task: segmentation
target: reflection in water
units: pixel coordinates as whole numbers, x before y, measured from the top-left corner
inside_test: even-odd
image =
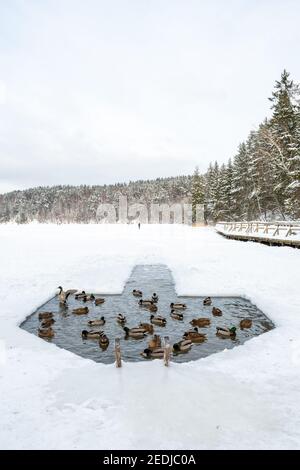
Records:
[[[117,314],[125,314],[127,321],[126,326],[130,328],[138,326],[140,322],[150,322],[150,311],[138,305],[139,299],[131,294],[133,289],[142,289],[145,300],[151,298],[153,292],[157,293],[159,297],[157,315],[163,315],[167,320],[166,327],[154,326],[154,333],[164,336],[168,335],[172,344],[180,341],[184,332],[191,329],[190,321],[194,318],[207,317],[211,319],[211,325],[198,330],[206,335],[207,341],[196,344],[185,354],[173,355],[172,360],[176,362],[184,362],[197,359],[236,345],[242,344],[250,338],[261,334],[275,327],[273,323],[255,306],[245,299],[234,297],[214,297],[211,306],[203,306],[203,297],[177,297],[172,276],[168,268],[163,265],[138,265],[134,269],[121,295],[100,295],[105,298],[105,303],[96,307],[93,302],[84,303],[69,296],[68,308],[60,307],[57,297],[53,298],[24,321],[21,327],[30,332],[37,335],[39,326],[38,313],[48,311],[53,312],[55,320],[53,327],[55,334],[54,338],[48,340],[60,347],[97,362],[114,363],[114,339],[120,336],[122,357],[126,361],[138,361],[145,360],[139,354],[147,347],[151,334],[142,339],[125,338],[125,333],[121,324],[116,321]],[[105,348],[100,348],[98,339],[82,339],[81,334],[82,330],[91,330],[88,321],[99,318],[105,316],[106,322],[104,326],[92,328],[96,330],[102,329],[110,340],[109,345]],[[183,311],[183,321],[179,321],[170,317],[170,302],[178,302],[187,304],[187,309]],[[216,326],[237,326],[237,333],[235,338],[221,338],[216,335]],[[88,315],[72,315],[72,309],[80,307],[86,305],[90,308]],[[252,328],[242,330],[238,327],[242,318],[252,318]],[[211,312],[213,306],[220,308],[223,312],[223,316],[217,317],[213,316]],[[78,286],[82,289],[89,286]]]

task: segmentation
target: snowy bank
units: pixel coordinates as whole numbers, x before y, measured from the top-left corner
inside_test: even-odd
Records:
[[[224,239],[209,228],[193,228],[182,226],[143,226],[139,232],[136,226],[53,225],[1,225],[0,230],[0,291],[2,302],[0,313],[0,417],[0,449],[159,448],[214,448],[300,448],[300,317],[299,313],[300,251],[289,248],[269,247]],[[193,362],[164,367],[160,361],[128,363],[119,371],[112,365],[96,364],[46,342],[17,327],[23,319],[53,295],[60,284],[67,288],[84,288],[97,292],[121,292],[134,264],[166,263],[172,271],[178,293],[184,295],[239,295],[247,297],[275,322],[277,329],[248,341],[245,345]]]

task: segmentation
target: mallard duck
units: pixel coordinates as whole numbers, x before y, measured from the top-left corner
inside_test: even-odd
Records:
[[[41,327],[44,328],[48,328],[52,326],[55,321],[53,318],[47,318],[49,319],[44,319],[41,323]]]
[[[118,314],[117,318],[117,322],[122,325],[124,325],[126,322],[127,321],[125,316],[121,314]]]
[[[203,301],[203,305],[208,306],[210,306],[212,304],[212,300],[211,297],[206,297]]]
[[[89,326],[100,326],[104,325],[106,321],[103,315],[100,319],[92,320],[88,321]]]
[[[92,301],[96,300],[95,299],[95,296],[92,294],[88,294],[86,295],[82,298],[83,302]]]
[[[140,299],[139,301],[139,305],[141,306],[150,307],[150,306],[155,304],[154,303],[152,300],[146,300]]]
[[[187,308],[186,304],[180,303],[172,303],[171,302],[170,307],[173,311],[173,309],[178,309],[178,310],[182,309],[186,309]]]
[[[51,328],[41,329],[39,327],[38,332],[38,334],[40,337],[51,338],[54,336],[54,330],[50,327]]]
[[[155,304],[153,304],[148,307],[148,308],[150,312],[157,312],[158,308]]]
[[[156,334],[149,340],[148,344],[148,348],[151,349],[161,348],[161,337],[158,335]]]
[[[140,323],[139,328],[143,328],[146,333],[153,334],[153,329],[154,331],[153,325],[149,323]]]
[[[182,321],[183,319],[183,314],[175,311],[176,310],[172,309],[170,315],[173,319]]]
[[[58,298],[60,303],[65,305],[69,296],[72,294],[73,294],[78,291],[74,289],[70,289],[66,291],[63,290],[62,286],[60,286],[58,287],[59,291]]]
[[[84,298],[86,296],[86,292],[84,290],[80,293],[76,293],[75,295],[75,299],[77,300],[80,300]]]
[[[194,330],[190,330],[184,333],[183,336],[184,339],[188,339],[192,341],[193,343],[197,343],[204,342],[206,339],[206,335],[201,333],[199,333],[197,328],[192,329]]]
[[[192,319],[190,322],[191,325],[195,327],[196,326],[201,328],[206,327],[210,325],[211,321],[209,318],[199,318],[197,319]]]
[[[212,310],[212,314],[215,316],[222,316],[222,310],[216,307],[213,307]]]
[[[157,303],[159,299],[158,295],[155,293],[153,293],[152,296],[152,301],[155,303]]]
[[[81,334],[83,339],[98,339],[104,334],[103,331],[91,331],[83,330]]]
[[[236,327],[226,328],[228,327],[217,327],[216,330],[217,330],[216,333],[218,336],[226,338],[231,337],[235,337],[236,335]]]
[[[188,352],[191,349],[192,345],[192,341],[189,339],[184,339],[173,345],[173,352],[177,354],[182,353]]]
[[[109,343],[109,338],[104,334],[102,334],[99,338],[99,344],[102,349],[106,349],[108,347]]]
[[[165,326],[167,322],[166,319],[160,316],[157,316],[151,315],[150,318],[151,323],[155,324],[159,326]]]
[[[141,339],[145,337],[146,335],[145,331],[143,328],[139,328],[137,327],[129,329],[128,327],[124,327],[123,330],[125,331],[126,337],[130,337],[136,339]]]
[[[73,309],[72,313],[78,315],[83,315],[88,314],[89,310],[88,307],[83,307],[79,308]]]
[[[142,297],[143,294],[142,291],[134,289],[133,288],[132,294],[136,297]]]
[[[38,317],[40,321],[45,319],[49,319],[53,318],[53,313],[51,312],[41,312]]]
[[[164,356],[164,349],[162,348],[158,348],[154,349],[146,348],[141,355],[145,358],[155,358],[162,359]]]
[[[105,299],[103,298],[96,298],[95,301],[95,305],[98,306],[104,303],[105,301]]]
[[[240,321],[240,328],[242,329],[247,328],[251,328],[252,326],[252,320],[250,319],[244,319]]]

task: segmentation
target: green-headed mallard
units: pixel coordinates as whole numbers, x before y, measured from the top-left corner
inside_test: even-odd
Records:
[[[108,347],[109,343],[109,338],[106,336],[108,335],[102,334],[99,339],[99,344],[102,349],[106,349]]]
[[[192,341],[194,343],[200,343],[205,341],[206,339],[206,335],[198,332],[198,330],[196,326],[193,330],[190,330],[184,333],[183,336],[184,339],[188,339]]]
[[[232,337],[233,339],[236,335],[236,327],[230,327],[232,328],[224,327],[217,327],[216,330],[216,334],[221,337],[226,338]]]
[[[81,307],[79,308],[73,309],[72,313],[78,315],[83,315],[88,314],[89,310],[88,307]]]
[[[118,314],[117,317],[117,322],[122,325],[124,325],[126,322],[126,317],[124,315],[120,314]]]
[[[128,327],[124,327],[123,330],[125,331],[126,337],[128,337],[136,339],[141,339],[145,337],[146,335],[145,330],[142,328],[135,327],[130,329]]]
[[[139,301],[139,305],[142,306],[149,308],[150,306],[154,305],[154,302],[151,300],[147,300],[149,299],[145,300],[141,299]]]
[[[173,319],[182,321],[183,319],[184,318],[182,313],[177,312],[173,309],[172,308],[170,315]]]
[[[141,354],[143,357],[148,359],[153,358],[153,359],[157,358],[158,359],[162,359],[164,356],[164,349],[162,348],[158,348],[154,349],[146,348]]]
[[[75,299],[77,300],[80,300],[84,298],[86,296],[86,292],[84,290],[80,293],[76,293],[75,295]]]
[[[252,320],[250,319],[244,319],[240,321],[240,328],[242,329],[247,328],[251,328],[252,326]]]
[[[165,326],[167,322],[167,321],[164,317],[151,315],[150,318],[151,323],[152,323],[159,326]]]
[[[212,309],[212,314],[215,316],[222,316],[222,310],[220,308],[214,307]]]
[[[98,339],[104,334],[103,331],[91,331],[83,330],[81,334],[83,339]]]
[[[210,306],[212,304],[212,300],[211,297],[206,297],[203,301],[203,305],[206,306]]]
[[[206,327],[210,325],[211,321],[209,318],[200,318],[196,319],[192,319],[190,322],[191,325],[195,327],[197,327],[196,326],[201,328]]]
[[[179,310],[188,308],[187,307],[186,304],[182,303],[172,303],[171,302],[170,307],[173,311],[173,309]]]
[[[104,325],[106,321],[103,315],[100,319],[97,319],[88,321],[88,325],[91,326],[102,326]]]
[[[175,354],[184,353],[188,352],[191,348],[192,346],[192,341],[189,339],[184,339],[173,345],[173,351]]]

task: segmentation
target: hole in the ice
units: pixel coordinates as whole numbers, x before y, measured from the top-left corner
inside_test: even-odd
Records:
[[[60,307],[57,295],[42,306],[22,323],[21,327],[31,333],[37,335],[40,324],[39,313],[48,311],[53,313],[55,321],[53,325],[54,337],[46,340],[83,357],[91,359],[97,362],[110,363],[115,362],[114,349],[114,339],[120,336],[122,359],[126,361],[145,361],[140,353],[147,347],[152,335],[148,335],[142,339],[126,339],[122,326],[116,322],[116,318],[119,313],[125,314],[127,321],[126,326],[130,328],[138,326],[140,322],[150,323],[150,311],[137,305],[140,300],[132,295],[133,289],[140,289],[145,299],[151,298],[153,291],[159,295],[158,310],[154,315],[160,315],[166,318],[167,322],[165,327],[154,325],[154,333],[162,337],[169,336],[171,344],[178,343],[182,338],[183,333],[193,328],[189,322],[195,318],[205,317],[210,319],[210,325],[205,328],[199,328],[199,332],[206,334],[206,341],[199,343],[194,343],[186,354],[172,355],[172,362],[184,362],[198,359],[234,346],[239,345],[250,339],[274,328],[274,324],[254,305],[246,299],[237,297],[213,297],[211,306],[203,306],[203,297],[177,296],[172,275],[169,269],[163,265],[139,265],[134,268],[121,295],[100,295],[106,300],[101,306],[95,306],[94,302],[88,302],[84,303],[70,296],[68,300],[68,308]],[[81,335],[82,330],[99,330],[103,330],[111,342],[106,349],[100,348],[98,340],[94,339],[83,339]],[[187,308],[183,312],[183,321],[179,321],[170,317],[170,302],[178,302],[186,304]],[[236,327],[236,336],[232,338],[222,338],[216,335],[216,327]],[[104,326],[90,328],[87,321],[97,319],[104,316],[106,321]],[[72,312],[73,308],[88,306],[89,311],[87,315],[76,316]],[[252,327],[240,329],[240,321],[246,318],[252,320]],[[222,310],[222,316],[212,316],[212,306]],[[77,286],[83,288],[87,286]]]

